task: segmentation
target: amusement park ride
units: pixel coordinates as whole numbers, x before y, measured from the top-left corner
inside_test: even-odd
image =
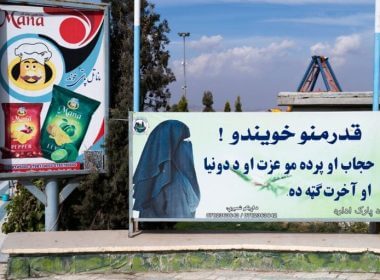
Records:
[[[297,89],[297,92],[313,92],[315,88],[319,75],[321,74],[324,84],[326,88],[326,92],[342,92],[342,89],[327,58],[329,57],[321,56],[312,56],[312,59],[304,75],[300,84]],[[282,112],[282,110],[278,108],[273,108],[268,110],[270,112]],[[287,106],[286,112],[292,111],[292,106]],[[321,92],[321,89],[316,91]]]
[[[332,69],[327,57],[321,56],[313,56],[311,62],[308,67],[304,76],[296,92],[310,92],[314,91],[315,86],[318,79],[319,74],[322,74],[323,81],[326,87],[326,92],[343,92]]]

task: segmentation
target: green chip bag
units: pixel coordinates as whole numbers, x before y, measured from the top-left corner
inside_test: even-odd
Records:
[[[82,142],[87,132],[90,121],[93,114],[100,104],[100,102],[84,96],[54,84],[51,103],[41,130],[41,136],[40,143],[43,156],[44,157],[55,162],[71,162],[76,160]]]

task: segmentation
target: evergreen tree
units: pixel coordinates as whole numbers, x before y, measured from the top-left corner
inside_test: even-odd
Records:
[[[224,112],[231,112],[231,107],[229,102],[228,101],[225,103]]]
[[[96,173],[87,176],[81,183],[80,188],[73,193],[66,202],[62,211],[61,224],[63,229],[115,229],[128,227],[129,194],[128,189],[129,180],[128,143],[128,111],[132,109],[133,89],[133,17],[134,1],[111,0],[103,2],[111,2],[111,40],[110,57],[111,61],[110,100],[110,121],[108,125],[108,136],[106,140],[107,162],[108,173],[104,176]],[[169,31],[167,20],[160,21],[160,15],[154,12],[154,5],[149,4],[146,0],[142,0],[141,39],[141,85],[140,108],[149,107],[156,111],[167,106],[167,99],[171,96],[166,88],[169,83],[175,80],[174,75],[168,67],[169,53],[165,48],[169,41],[166,35]]]
[[[178,104],[178,112],[189,112],[188,107],[188,102],[185,96],[182,96]]]
[[[212,106],[214,102],[213,101],[213,96],[211,91],[205,91],[202,100],[202,102],[205,107],[203,110],[203,112],[215,112],[215,111]]]
[[[240,98],[240,96],[238,96],[235,102],[235,112],[242,112],[242,104]]]
[[[182,96],[178,103],[179,104],[173,104],[170,110],[172,112],[189,112],[188,107],[188,102],[185,96]]]
[[[144,102],[144,109],[150,108],[155,111],[159,111],[161,109],[165,109],[171,96],[169,89],[167,89],[167,85],[176,80],[172,71],[168,66],[170,55],[166,47],[170,43],[167,34],[170,30],[167,20],[161,20],[159,15],[154,10],[154,4],[150,4],[147,0],[143,0],[141,4],[144,10],[141,20],[141,40],[142,44],[140,54],[141,72],[142,77],[140,86],[141,94],[141,101]],[[127,11],[133,14],[133,1],[126,1],[132,8]],[[125,0],[111,0],[112,5],[113,4],[119,5],[118,2],[124,3]]]

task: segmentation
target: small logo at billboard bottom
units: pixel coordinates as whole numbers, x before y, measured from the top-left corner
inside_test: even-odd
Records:
[[[134,132],[138,134],[142,134],[146,132],[148,128],[148,123],[146,119],[144,118],[138,118],[134,120],[133,127]]]

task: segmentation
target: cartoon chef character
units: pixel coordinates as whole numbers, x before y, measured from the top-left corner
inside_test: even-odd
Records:
[[[48,82],[52,77],[52,70],[47,63],[50,59],[52,57],[52,53],[45,44],[41,43],[25,43],[18,46],[15,50],[15,55],[20,58],[20,62],[15,65],[12,70],[12,75],[13,77],[21,87],[28,89],[40,89],[42,85]]]

